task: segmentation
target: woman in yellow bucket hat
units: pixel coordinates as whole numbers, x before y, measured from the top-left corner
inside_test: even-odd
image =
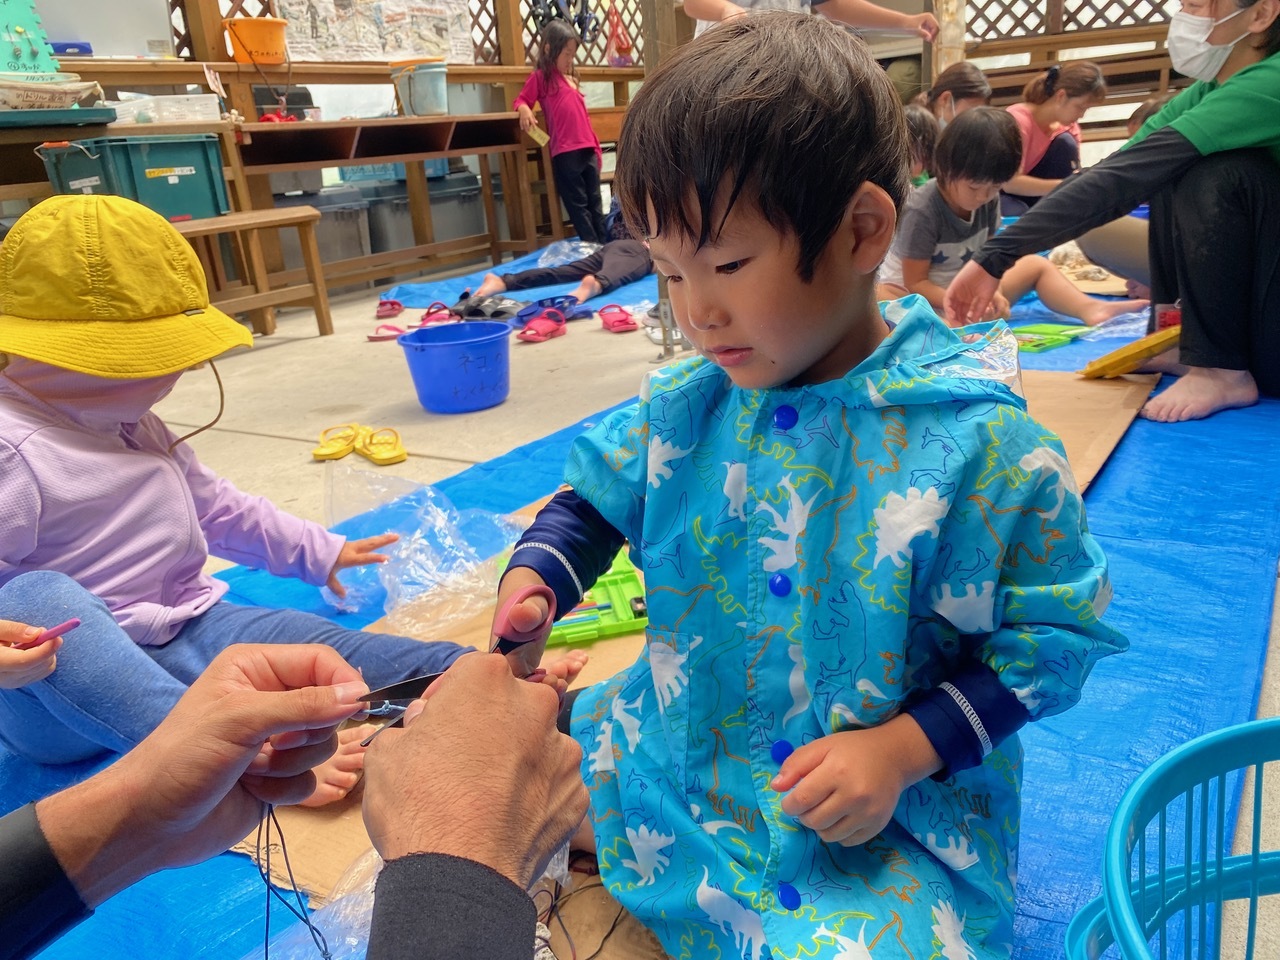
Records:
[[[17,221],[0,248],[0,350],[11,358],[0,376],[0,580],[0,587],[36,571],[61,572],[98,598],[124,631],[82,628],[67,636],[51,676],[17,690],[0,690],[0,741],[19,754],[45,764],[77,761],[108,750],[125,751],[148,734],[219,651],[232,643],[321,642],[336,648],[374,687],[443,670],[467,649],[456,645],[348,630],[312,613],[238,606],[222,599],[228,585],[202,572],[209,553],[343,592],[336,575],[342,568],[384,561],[377,549],[396,539],[393,534],[352,542],[242,492],[200,464],[191,448],[150,411],[188,368],[253,342],[247,329],[209,304],[203,270],[189,245],[164,218],[135,202],[111,196],[58,196],[42,202]],[[355,735],[320,775],[314,803],[338,799],[355,784],[363,758]],[[41,575],[34,599],[78,617],[89,600],[66,580]]]

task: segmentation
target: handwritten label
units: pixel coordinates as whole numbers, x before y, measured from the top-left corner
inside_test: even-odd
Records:
[[[195,167],[189,166],[185,167],[150,168],[144,170],[147,179],[166,178],[171,182],[175,182],[173,178],[188,175],[193,175],[197,172]]]

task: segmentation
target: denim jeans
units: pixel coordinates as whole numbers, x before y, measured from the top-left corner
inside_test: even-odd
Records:
[[[0,618],[46,627],[79,616],[82,625],[66,635],[52,675],[18,690],[0,690],[0,743],[27,759],[46,764],[76,762],[107,752],[125,752],[143,739],[165,718],[187,687],[222,650],[236,643],[321,643],[329,645],[360,671],[373,689],[414,676],[442,671],[467,649],[454,644],[348,630],[318,616],[291,610],[268,610],[220,602],[186,623],[174,639],[163,646],[139,646],[120,628],[103,602],[60,573],[41,571],[20,575],[0,588]]]

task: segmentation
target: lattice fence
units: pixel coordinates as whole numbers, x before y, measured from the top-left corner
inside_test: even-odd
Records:
[[[968,19],[966,34],[970,39],[979,41],[1013,39],[1047,34],[1162,23],[1168,21],[1167,4],[1162,0],[969,0],[967,8]]]
[[[475,58],[475,63],[482,65],[499,65],[502,61],[495,0],[469,0]],[[642,17],[639,0],[612,0],[632,41],[632,56],[636,66],[643,65]],[[581,64],[598,66],[606,65],[605,52],[608,37],[607,5],[592,9],[599,25],[599,33],[595,43],[581,46],[578,57]],[[191,39],[186,16],[184,0],[168,0],[177,56],[191,59]],[[267,0],[219,0],[223,16],[266,16],[269,12]],[[537,24],[527,0],[521,0],[520,9],[524,25],[523,36],[526,62],[535,63],[537,47]],[[1148,0],[1135,0],[1144,4]],[[576,4],[587,0],[575,0]]]

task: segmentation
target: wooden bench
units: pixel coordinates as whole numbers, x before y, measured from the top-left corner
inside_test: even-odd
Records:
[[[320,335],[333,334],[333,326],[314,226],[322,214],[311,206],[254,210],[227,214],[222,216],[174,223],[175,229],[190,241],[232,234],[240,242],[245,275],[243,287],[225,288],[215,279],[221,275],[217,248],[202,250],[200,245],[193,243],[205,264],[211,304],[228,313],[249,313],[256,333],[268,335],[275,331],[274,306],[303,303],[311,305],[315,312]],[[273,290],[258,231],[288,228],[297,228],[307,279],[306,283],[290,284]],[[251,289],[253,293],[240,293],[243,288]]]

